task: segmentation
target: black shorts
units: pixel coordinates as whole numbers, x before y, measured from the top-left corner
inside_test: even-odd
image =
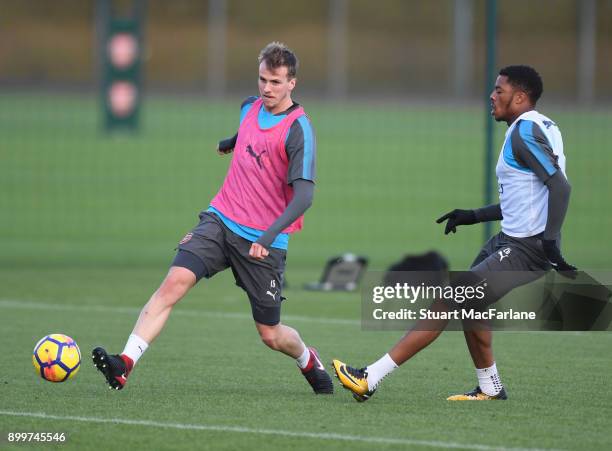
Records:
[[[551,265],[546,258],[542,248],[542,234],[524,238],[515,238],[500,232],[489,240],[483,247],[470,268],[470,272],[480,277],[483,282],[486,278],[488,296],[486,306],[500,299],[511,290],[536,280],[543,276],[551,269]]]
[[[270,254],[263,260],[257,260],[249,256],[249,252],[252,242],[232,232],[215,213],[205,211],[199,214],[200,221],[198,225],[188,233],[178,245],[178,252],[172,265],[184,267],[193,271],[198,279],[202,277],[209,278],[221,271],[231,267],[237,285],[245,290],[250,301],[253,318],[256,322],[267,325],[277,325],[280,321],[281,301],[285,299],[281,295],[286,259],[286,251],[281,249],[273,248],[268,249]],[[194,262],[193,256],[199,260]],[[197,267],[200,262],[204,265]]]

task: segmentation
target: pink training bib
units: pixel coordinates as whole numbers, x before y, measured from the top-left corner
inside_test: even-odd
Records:
[[[276,125],[269,129],[260,129],[258,122],[259,111],[264,105],[260,97],[253,104],[240,125],[238,136],[231,163],[223,184],[210,204],[226,216],[239,224],[261,230],[265,230],[282,214],[293,197],[293,188],[287,184],[288,161],[285,148],[285,139],[293,122],[305,113],[301,106],[295,109]],[[282,232],[291,233],[302,229],[303,216],[301,216]]]

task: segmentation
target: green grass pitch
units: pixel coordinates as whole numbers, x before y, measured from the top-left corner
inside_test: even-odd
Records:
[[[337,383],[334,397],[315,397],[290,359],[266,349],[259,341],[249,313],[248,301],[227,272],[197,286],[176,308],[164,332],[145,355],[122,392],[109,391],[89,361],[90,348],[100,344],[120,351],[140,308],[163,277],[176,245],[223,180],[227,161],[214,155],[215,141],[235,131],[238,102],[214,104],[189,99],[157,98],[147,102],[141,132],[136,136],[104,137],[98,129],[95,98],[19,95],[0,97],[0,316],[3,356],[0,376],[0,446],[12,449],[44,449],[47,445],[6,445],[6,434],[11,431],[68,432],[68,442],[52,448],[87,450],[121,445],[134,449],[482,449],[611,449],[612,394],[609,387],[611,334],[603,333],[498,333],[495,337],[496,360],[511,400],[505,403],[446,403],[445,396],[474,387],[475,375],[461,333],[449,332],[383,382],[380,391],[366,404],[357,404]],[[478,109],[391,105],[305,103],[318,137],[318,180],[314,206],[307,214],[305,231],[290,240],[284,321],[298,329],[307,343],[317,346],[325,363],[336,356],[356,365],[369,363],[396,342],[401,333],[361,331],[359,293],[323,294],[301,291],[301,284],[317,279],[327,257],[347,251],[369,255],[372,269],[381,270],[405,254],[436,248],[448,257],[453,268],[466,268],[482,243],[481,227],[466,228],[447,238],[433,220],[451,208],[482,205],[483,115]],[[564,135],[573,195],[564,235],[566,259],[582,268],[608,269],[612,216],[606,207],[612,186],[606,174],[612,165],[610,114],[541,108],[558,122]],[[40,380],[31,364],[31,350],[38,339],[55,331],[75,337],[83,354],[83,365],[75,379],[59,385]],[[497,126],[497,144],[501,144],[504,126]]]

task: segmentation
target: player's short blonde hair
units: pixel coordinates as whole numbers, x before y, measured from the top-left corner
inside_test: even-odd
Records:
[[[299,62],[294,52],[285,44],[277,41],[273,41],[264,47],[261,51],[258,58],[259,63],[265,62],[267,67],[271,69],[276,69],[283,66],[287,67],[287,75],[289,79],[295,78]]]

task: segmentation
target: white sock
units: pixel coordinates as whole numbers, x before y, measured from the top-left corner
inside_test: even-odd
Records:
[[[304,350],[302,354],[296,360],[298,366],[302,369],[306,368],[309,362],[310,358],[310,350],[306,347],[304,347]]]
[[[380,381],[398,367],[397,365],[387,353],[384,356],[374,363],[370,365],[366,368],[367,374],[367,378],[368,388],[371,390],[376,389],[376,388]]]
[[[148,349],[148,344],[142,338],[132,333],[129,337],[124,349],[122,353],[129,357],[135,365],[139,359],[144,353]]]
[[[498,394],[503,387],[501,380],[497,371],[495,361],[492,366],[487,368],[480,369],[476,368],[476,372],[479,383],[480,388],[482,392],[490,396],[494,396]]]

